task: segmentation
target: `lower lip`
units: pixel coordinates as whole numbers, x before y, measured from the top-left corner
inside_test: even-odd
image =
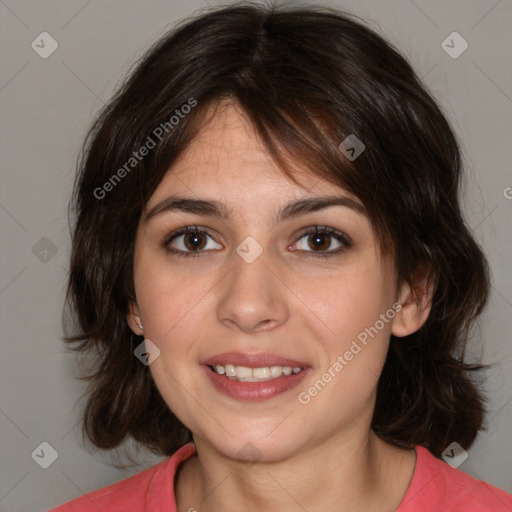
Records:
[[[302,379],[309,373],[309,368],[304,368],[300,373],[279,377],[269,381],[257,382],[245,382],[232,379],[218,374],[211,370],[209,366],[201,365],[210,381],[217,390],[230,397],[237,400],[254,401],[261,401],[269,399],[286,392],[297,386]]]

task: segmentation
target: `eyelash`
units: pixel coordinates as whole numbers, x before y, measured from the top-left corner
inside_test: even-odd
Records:
[[[326,226],[320,226],[316,225],[308,229],[301,234],[298,240],[300,240],[307,235],[314,234],[326,234],[334,238],[343,245],[335,251],[303,251],[311,254],[314,257],[329,257],[339,255],[343,253],[352,246],[352,241],[347,235],[333,228]],[[198,257],[208,251],[185,251],[178,249],[174,249],[168,246],[174,239],[181,235],[194,233],[205,234],[213,238],[213,237],[206,228],[200,228],[197,225],[193,226],[186,226],[178,229],[164,238],[161,243],[162,247],[167,251],[181,257]]]

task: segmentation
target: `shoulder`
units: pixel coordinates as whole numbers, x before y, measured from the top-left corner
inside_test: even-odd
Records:
[[[437,510],[470,510],[474,512],[512,512],[512,495],[485,482],[474,478],[460,470],[454,468],[433,456],[426,448],[416,445],[417,460],[413,478],[405,496],[397,512]]]
[[[169,458],[154,466],[128,478],[114,484],[84,495],[55,508],[49,510],[48,512],[99,512],[125,512],[145,510],[159,510],[164,503],[168,507],[164,510],[173,510],[168,508],[171,503],[175,504],[174,489],[174,479],[178,466],[185,460],[195,454],[195,446],[191,442],[180,448]]]

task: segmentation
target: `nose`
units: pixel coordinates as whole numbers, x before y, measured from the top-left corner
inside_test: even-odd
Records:
[[[221,284],[221,291],[218,299],[217,310],[218,320],[233,329],[241,330],[246,333],[271,330],[285,323],[289,316],[289,302],[291,293],[283,281],[283,277],[278,276],[265,250],[252,262],[250,258],[245,259],[234,251],[232,257],[232,264]]]

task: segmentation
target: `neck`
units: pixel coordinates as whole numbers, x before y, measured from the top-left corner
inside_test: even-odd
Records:
[[[196,510],[201,512],[247,510],[264,510],[270,512],[294,509],[311,512],[335,510],[395,511],[403,498],[413,474],[415,462],[415,450],[403,450],[385,443],[370,430],[364,435],[355,432],[330,438],[314,446],[303,449],[286,459],[275,462],[260,461],[254,464],[226,458],[202,439],[195,439],[198,456],[188,461],[179,476],[176,487],[178,511]]]

